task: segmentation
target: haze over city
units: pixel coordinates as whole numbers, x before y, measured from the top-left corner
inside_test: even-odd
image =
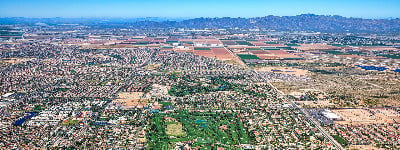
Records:
[[[213,17],[260,17],[269,15],[282,16],[292,16],[311,13],[321,15],[339,15],[347,17],[374,18],[400,18],[400,12],[397,8],[400,8],[400,1],[396,0],[316,0],[256,0],[178,0],[82,0],[59,0],[55,1],[51,0],[8,0],[0,2],[0,17],[31,17],[35,18],[62,17],[72,18],[89,17],[125,17],[129,18],[142,17],[157,17],[180,18]]]

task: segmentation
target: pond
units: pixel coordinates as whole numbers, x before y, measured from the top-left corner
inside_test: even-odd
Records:
[[[28,115],[20,119],[19,119],[12,124],[16,126],[21,126],[25,121],[33,117],[38,113],[36,112],[27,112]]]

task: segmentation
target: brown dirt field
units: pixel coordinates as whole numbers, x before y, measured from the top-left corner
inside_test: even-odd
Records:
[[[254,41],[250,41],[250,43],[256,46],[268,46],[268,44],[263,43],[265,42]]]
[[[382,148],[378,148],[372,145],[350,145],[349,148],[350,149],[363,150],[367,150],[365,149],[370,150],[385,150]]]
[[[300,69],[288,67],[258,67],[253,69],[255,69],[255,70],[259,71],[263,71],[274,72],[271,70],[281,70],[280,72],[276,72],[279,73],[287,74],[298,75],[307,75],[309,71]],[[285,72],[287,71],[294,71],[292,72]]]
[[[394,123],[394,119],[384,114],[388,112],[383,113],[380,111],[376,111],[376,109],[332,109],[331,111],[340,116],[345,121],[335,121],[336,123],[341,124],[373,124],[390,123]]]
[[[329,108],[335,106],[335,104],[328,101],[320,100],[318,101],[296,101],[296,103],[298,103],[302,105],[303,107],[310,108]]]
[[[317,44],[300,44],[301,46],[296,47],[297,49],[304,50],[323,50],[338,49],[338,47],[333,46],[325,44],[319,43],[315,43]]]
[[[274,55],[268,54],[257,54],[255,55],[261,59],[272,60],[278,59],[282,59],[279,57]]]
[[[140,99],[143,95],[145,93],[141,92],[121,92],[118,94],[118,98],[121,99]]]
[[[34,59],[36,58],[6,58],[1,60],[4,61],[2,62],[13,64],[17,64],[23,62],[29,61]]]

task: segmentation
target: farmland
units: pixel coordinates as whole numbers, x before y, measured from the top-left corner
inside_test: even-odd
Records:
[[[245,54],[238,54],[239,57],[244,60],[249,59],[261,59],[255,55]]]

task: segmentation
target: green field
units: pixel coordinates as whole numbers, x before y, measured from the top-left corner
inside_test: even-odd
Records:
[[[343,146],[345,146],[349,143],[347,141],[340,136],[338,135],[332,135],[333,138]]]
[[[63,92],[65,92],[69,90],[68,88],[59,88],[56,90]]]
[[[261,59],[255,55],[247,54],[238,54],[239,57],[244,60],[249,59]]]
[[[353,51],[350,51],[348,52],[347,53],[358,55],[361,54],[365,54],[363,52]]]
[[[270,44],[279,44],[276,42],[265,42],[263,43]]]
[[[331,50],[326,50],[328,51],[324,51],[324,52],[335,55],[352,55],[349,53],[344,53],[339,51]]]
[[[166,43],[180,43],[177,41],[166,41]]]
[[[242,45],[254,46],[254,45],[246,41],[235,41],[237,44]]]
[[[196,47],[195,46],[194,50],[212,50],[210,48]]]
[[[249,48],[246,50],[263,50],[260,48]]]
[[[193,44],[193,42],[191,41],[184,41],[186,42],[181,42],[184,43],[189,44]]]
[[[378,55],[380,56],[393,59],[400,59],[400,54],[396,54],[392,55]]]
[[[223,147],[231,149],[235,149],[234,145],[243,144],[249,144],[255,142],[254,134],[248,131],[248,130],[240,120],[237,113],[231,112],[226,113],[214,112],[189,112],[185,110],[181,110],[174,113],[164,114],[153,114],[149,122],[150,122],[147,139],[153,142],[148,142],[148,146],[147,149],[168,149],[173,148],[176,142],[180,142],[196,140],[192,146],[195,147],[201,147],[201,149],[215,149],[218,147]],[[171,120],[175,120],[178,122],[171,122]]]
[[[263,50],[280,50],[280,48],[263,48]]]
[[[284,44],[287,46],[299,46],[301,45],[295,44]]]

